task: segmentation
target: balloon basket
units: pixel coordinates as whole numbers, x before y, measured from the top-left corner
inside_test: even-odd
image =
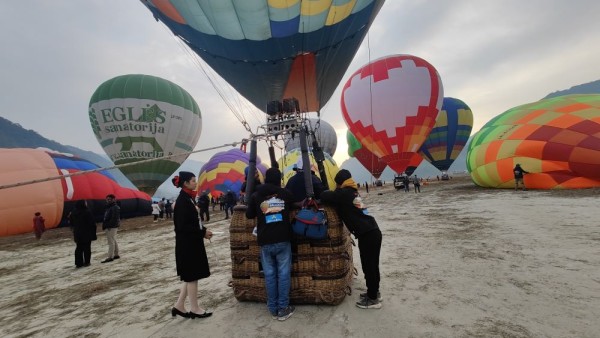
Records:
[[[346,295],[350,295],[352,291],[351,286],[353,276],[357,273],[353,265],[353,249],[354,241],[333,208],[326,206],[324,207],[328,221],[328,238],[323,240],[311,240],[294,236],[292,240],[292,263],[290,301],[293,304],[319,304],[336,305],[342,302]],[[256,224],[256,219],[249,220],[245,216],[246,206],[238,205],[234,209],[230,225],[230,237],[232,269],[232,278],[229,284],[233,289],[235,298],[239,301],[266,302],[265,282],[260,260],[260,248],[252,232]],[[296,216],[293,211],[291,217]]]

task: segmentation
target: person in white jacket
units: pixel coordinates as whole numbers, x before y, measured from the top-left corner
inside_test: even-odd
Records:
[[[152,214],[154,217],[154,222],[157,222],[160,213],[160,209],[157,202],[153,202],[152,207]]]

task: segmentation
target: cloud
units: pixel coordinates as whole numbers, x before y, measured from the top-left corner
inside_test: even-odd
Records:
[[[264,117],[257,109],[252,108],[225,89],[222,79],[216,91],[185,47],[162,23],[157,22],[141,2],[116,0],[56,1],[30,0],[26,1],[4,1],[0,3],[0,17],[6,29],[0,30],[0,70],[0,115],[59,142],[103,153],[91,131],[87,117],[89,98],[101,83],[115,76],[134,73],[155,75],[173,81],[188,91],[197,100],[203,115],[203,131],[197,149],[238,141],[249,135],[231,110],[241,112],[251,125],[257,126]],[[445,94],[465,101],[474,110],[476,131],[491,118],[514,106],[537,100],[550,92],[599,79],[600,70],[597,66],[600,50],[597,39],[600,35],[599,2],[590,0],[567,1],[553,0],[456,1],[390,0],[384,4],[369,33],[336,91],[320,115],[337,130],[339,149],[345,142],[345,126],[339,109],[340,89],[352,72],[372,60],[391,54],[411,54],[424,58],[436,67],[442,78]],[[215,151],[192,155],[198,161],[206,161]],[[346,158],[345,152],[338,149],[335,159],[340,163]],[[220,93],[226,97],[228,105],[221,99]]]

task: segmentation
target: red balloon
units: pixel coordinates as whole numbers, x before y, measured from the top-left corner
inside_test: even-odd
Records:
[[[423,59],[409,55],[393,55],[373,61],[354,73],[344,86],[341,99],[341,107],[344,119],[349,129],[360,142],[374,154],[383,160],[396,172],[403,172],[426,139],[435,124],[436,117],[442,106],[443,98],[443,87],[439,74],[433,66]]]

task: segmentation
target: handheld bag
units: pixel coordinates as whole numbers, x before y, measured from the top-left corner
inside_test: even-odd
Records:
[[[314,200],[310,200],[296,215],[295,220],[292,226],[293,232],[298,235],[311,239],[326,239],[328,227],[326,213],[322,210],[318,209],[318,206]]]

